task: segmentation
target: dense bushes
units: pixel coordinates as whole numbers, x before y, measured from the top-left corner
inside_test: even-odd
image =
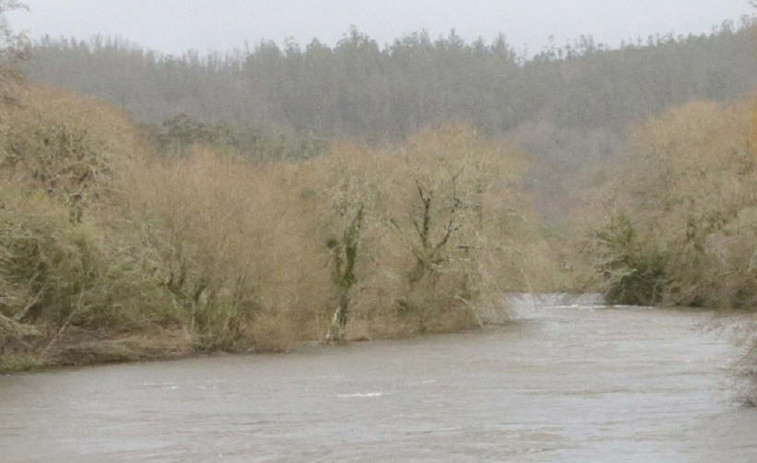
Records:
[[[115,333],[157,328],[170,323],[170,300],[163,296],[158,280],[145,271],[128,236],[121,229],[114,201],[122,192],[122,178],[130,159],[145,155],[144,146],[126,117],[113,107],[50,89],[25,87],[14,95],[14,103],[3,108],[0,150],[0,313],[3,327],[0,354],[5,359],[20,355],[32,356],[34,363],[67,362],[65,348],[74,340],[87,340],[111,336]]]
[[[757,303],[757,208],[757,144],[756,129],[751,102],[727,106],[706,102],[695,102],[672,110],[630,131],[628,156],[597,194],[608,203],[605,225],[594,231],[593,251],[598,269],[604,274],[607,295],[616,302],[649,304],[661,301],[670,305],[753,308]]]
[[[392,335],[417,331],[449,330],[476,324],[476,308],[496,291],[522,284],[514,250],[533,224],[526,219],[528,204],[517,186],[525,163],[511,146],[484,139],[468,126],[447,126],[434,131],[429,130],[390,150],[349,145],[335,146],[329,154],[298,163],[251,164],[243,159],[198,148],[189,159],[162,160],[140,171],[130,199],[133,222],[143,224],[144,237],[157,252],[166,287],[192,315],[191,325],[212,344],[282,348],[287,339],[317,339],[327,333],[332,319],[331,338]]]
[[[596,265],[607,285],[605,292],[605,301],[611,304],[654,305],[661,301],[665,287],[665,269],[667,258],[664,253],[651,249],[640,241],[628,216],[621,214],[611,217],[606,227],[595,232],[596,249],[599,259]]]
[[[371,326],[368,331],[439,331],[477,324],[478,310],[498,304],[496,300],[504,290],[524,287],[518,252],[532,239],[535,227],[528,214],[529,204],[520,189],[519,180],[527,164],[515,148],[505,143],[486,139],[469,126],[448,125],[434,130],[423,131],[400,146],[384,150],[350,145],[335,147],[332,154],[311,160],[307,166],[315,182],[311,188],[319,202],[330,209],[319,215],[332,218],[325,225],[325,242],[348,235],[357,214],[363,215],[352,288],[355,318],[368,325],[373,318],[391,321]]]
[[[164,283],[164,287],[184,313],[188,325],[202,348],[232,348],[249,347],[284,348],[292,338],[315,339],[326,330],[318,319],[329,284],[325,253],[310,235],[315,217],[309,202],[298,193],[301,167],[284,163],[253,166],[243,159],[198,148],[188,159],[156,159],[144,166],[137,166],[130,177],[126,201],[127,217],[144,248],[150,250],[154,269]]]
[[[121,111],[104,103],[80,97],[74,94],[43,87],[23,86],[15,95],[15,103],[6,106],[3,121],[3,138],[0,144],[0,165],[3,177],[44,191],[59,202],[70,207],[77,220],[81,220],[83,210],[95,204],[117,186],[117,175],[131,158],[145,155],[145,147],[132,124]]]
[[[327,337],[334,340],[451,330],[478,325],[483,309],[500,310],[501,291],[526,288],[524,249],[538,241],[528,199],[518,183],[526,167],[525,159],[509,143],[484,137],[468,125],[450,125],[426,130],[397,146],[379,148],[347,144],[334,145],[327,154],[300,161],[253,161],[227,147],[222,152],[197,144],[187,146],[183,156],[161,156],[116,108],[48,88],[26,87],[4,114],[0,163],[0,354],[5,364],[68,363],[151,357],[194,350],[286,349],[295,343]]]
[[[71,224],[64,208],[55,205],[41,193],[20,193],[15,185],[4,184],[0,189],[0,199],[2,206],[0,210],[0,244],[3,250],[0,260],[0,271],[2,286],[2,310],[5,316],[13,316],[16,320],[33,322],[42,317],[59,322],[64,319],[76,304],[76,295],[92,286],[95,269],[98,265],[96,246],[85,227]]]

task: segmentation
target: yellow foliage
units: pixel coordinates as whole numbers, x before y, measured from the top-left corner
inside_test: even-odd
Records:
[[[110,338],[138,339],[144,333],[167,333],[178,343],[174,350],[184,352],[188,338],[199,349],[251,349],[284,350],[298,342],[323,339],[336,308],[342,309],[349,337],[373,337],[425,331],[446,331],[477,325],[484,310],[500,310],[503,291],[528,289],[531,282],[521,267],[538,261],[528,254],[539,247],[530,202],[518,183],[528,164],[512,143],[483,136],[467,124],[428,128],[397,146],[376,147],[336,143],[327,154],[298,162],[258,162],[194,145],[186,158],[162,158],[154,153],[124,115],[112,107],[65,92],[39,87],[26,87],[0,123],[0,248],[6,256],[29,236],[48,254],[21,256],[0,273],[0,314],[27,322],[27,308],[39,302],[43,316],[28,319],[46,329],[42,341],[13,349],[55,356],[52,343],[78,353],[58,332],[76,332],[86,352],[99,336],[107,339],[104,358],[141,358],[133,342],[119,343]],[[48,272],[47,280],[34,275],[43,266]],[[154,343],[145,341],[145,352],[152,351]]]
[[[128,117],[122,111],[102,102],[82,97],[74,93],[41,86],[25,85],[16,92],[14,103],[5,107],[0,120],[0,174],[5,178],[43,191],[70,207],[72,214],[80,221],[84,212],[117,188],[117,178],[129,159],[145,156],[149,151]]]
[[[197,148],[188,159],[157,160],[134,172],[129,188],[130,220],[142,232],[143,240],[155,251],[159,269],[168,290],[191,311],[192,322],[203,336],[213,339],[221,332],[231,331],[226,344],[253,344],[255,339],[244,339],[247,327],[262,313],[272,310],[290,313],[293,321],[301,316],[296,312],[306,312],[311,315],[311,324],[304,337],[312,340],[320,330],[312,326],[318,310],[325,308],[324,296],[329,290],[328,274],[324,270],[327,255],[309,235],[313,217],[307,202],[298,194],[298,166],[285,163],[255,166],[244,160]],[[229,315],[218,320],[211,315],[219,309]]]
[[[398,332],[447,330],[476,323],[476,311],[500,307],[498,298],[503,291],[524,288],[520,253],[534,230],[529,213],[531,205],[520,189],[519,180],[527,165],[523,156],[510,144],[481,136],[469,125],[449,125],[434,129],[427,129],[398,146],[379,148],[351,145],[334,145],[331,154],[308,161],[309,190],[324,207],[318,214],[326,220],[321,227],[323,243],[331,236],[339,236],[356,209],[362,207],[365,214],[357,272],[359,276],[354,302],[357,319],[412,318],[416,322],[408,324],[397,320],[375,324],[373,335],[391,334],[394,326]]]
[[[753,142],[755,135],[755,116],[753,100],[728,106],[709,102],[694,102],[671,110],[630,130],[628,142],[628,155],[597,195],[611,202],[612,214],[625,213],[631,218],[636,244],[665,260],[665,300],[671,304],[723,306],[754,306],[757,301],[756,259],[757,243],[753,238],[756,225],[751,212],[757,202],[757,151]]]

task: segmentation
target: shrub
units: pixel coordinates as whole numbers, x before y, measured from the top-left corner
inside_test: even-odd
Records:
[[[346,144],[333,147],[332,154],[307,162],[314,182],[311,188],[318,202],[327,206],[319,215],[325,219],[323,243],[338,243],[333,239],[344,235],[358,210],[365,215],[360,232],[359,254],[354,269],[354,283],[350,288],[353,320],[376,335],[421,331],[444,331],[477,324],[479,311],[496,306],[501,309],[498,299],[503,290],[524,287],[518,252],[533,230],[529,215],[530,206],[518,183],[526,163],[514,146],[484,137],[471,127],[463,125],[450,125],[423,131],[399,146],[381,149]],[[340,289],[337,284],[332,292],[337,300]]]
[[[399,145],[377,148],[345,143],[334,145],[329,153],[297,161],[253,161],[252,157],[194,144],[183,146],[183,156],[157,156],[118,110],[67,93],[29,86],[4,122],[0,148],[0,354],[7,359],[32,359],[37,362],[109,361],[156,357],[156,351],[184,352],[189,342],[198,350],[286,350],[298,342],[349,337],[352,329],[362,337],[445,331],[480,325],[483,310],[501,310],[501,292],[525,288],[529,279],[521,267],[539,239],[528,200],[518,183],[527,163],[509,143],[483,136],[469,125],[451,125],[427,129]]]
[[[21,192],[11,185],[5,184],[0,187],[0,284],[3,297],[0,309],[5,316],[21,321],[35,321],[41,317],[58,324],[68,315],[76,304],[78,295],[91,288],[99,265],[99,254],[95,240],[87,226],[71,224],[66,209],[51,202],[43,193]]]
[[[753,306],[757,285],[751,256],[755,253],[753,214],[757,177],[754,167],[757,160],[750,123],[751,115],[747,104],[725,107],[706,102],[695,102],[679,108],[673,109],[630,131],[628,155],[594,198],[611,198],[610,217],[601,221],[609,224],[594,232],[601,245],[593,248],[597,266],[610,273],[608,297],[626,302],[646,304],[660,302],[672,305],[707,306]],[[626,216],[612,216],[616,210],[625,210]]]
[[[239,348],[254,345],[256,341],[251,334],[256,319],[272,311],[290,316],[292,325],[298,324],[297,338],[301,340],[317,337],[316,332],[325,333],[325,325],[317,329],[318,311],[325,308],[324,296],[329,287],[329,276],[325,267],[327,253],[309,236],[313,217],[309,201],[298,194],[300,166],[285,163],[255,165],[243,159],[198,147],[187,159],[157,160],[134,171],[129,181],[128,219],[140,234],[146,248],[154,250],[155,271],[178,306],[182,307],[191,331],[197,334],[200,344],[209,348]]]
[[[0,184],[0,312],[6,328],[0,350],[18,354],[31,354],[39,361],[69,328],[92,332],[86,338],[105,333],[114,334],[171,323],[170,301],[164,297],[157,284],[128,254],[106,244],[101,231],[93,223],[75,223],[70,220],[67,208],[54,202],[41,192],[19,190],[15,184]]]
[[[4,178],[45,192],[52,198],[68,207],[72,218],[80,222],[85,211],[103,200],[118,187],[117,178],[129,160],[146,154],[148,150],[128,118],[120,111],[104,103],[84,98],[71,93],[38,86],[25,86],[17,92],[15,103],[9,106],[2,121],[3,133],[0,149],[0,172]]]
[[[665,286],[665,270],[667,259],[664,253],[644,246],[637,234],[627,215],[621,213],[611,217],[607,226],[596,233],[597,246],[600,250],[600,260],[597,265],[599,271],[602,275],[605,285],[604,295],[607,302],[613,304],[645,305],[650,306],[659,303],[662,299]]]

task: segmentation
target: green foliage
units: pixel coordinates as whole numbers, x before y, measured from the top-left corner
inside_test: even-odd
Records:
[[[328,144],[320,137],[312,133],[297,133],[291,130],[277,129],[262,127],[242,127],[235,129],[235,137],[238,141],[236,146],[240,154],[247,158],[257,161],[295,161],[307,159],[328,153]]]
[[[70,333],[89,333],[85,338],[97,337],[99,333],[129,331],[169,324],[176,320],[168,299],[159,288],[159,283],[144,264],[134,243],[126,239],[129,224],[114,225],[113,216],[121,184],[119,179],[129,161],[139,157],[142,146],[131,125],[117,112],[107,106],[44,88],[22,87],[17,93],[18,103],[9,108],[9,117],[0,138],[0,314],[0,355],[11,364],[17,359],[32,358],[35,365],[52,361]]]
[[[163,121],[153,134],[161,152],[173,156],[188,156],[193,145],[202,144],[219,148],[237,148],[237,141],[230,127],[226,124],[206,124],[198,121],[187,115],[182,113]]]
[[[352,220],[345,229],[341,240],[330,238],[326,244],[332,255],[333,261],[332,280],[335,286],[342,292],[347,292],[352,288],[356,281],[355,268],[357,262],[361,228],[362,228],[364,216],[364,207],[360,205]]]
[[[611,304],[645,305],[650,306],[659,303],[662,299],[665,282],[665,266],[666,260],[663,254],[644,249],[628,216],[623,213],[611,216],[608,224],[596,233],[597,252],[601,258],[596,268],[603,276],[605,287],[605,300]]]
[[[3,371],[14,372],[28,371],[37,366],[37,359],[32,355],[21,353],[0,353],[0,367]]]
[[[158,126],[145,126],[162,155],[184,157],[190,156],[194,147],[203,146],[217,150],[240,154],[245,157],[257,161],[301,160],[326,153],[327,145],[320,139],[311,134],[297,134],[290,130],[277,130],[259,127],[233,127],[224,122],[213,124],[202,122],[182,113],[165,120]]]
[[[589,221],[602,221],[607,224],[595,231],[596,245],[592,248],[595,265],[602,271],[608,290],[608,298],[613,301],[648,305],[656,303],[691,306],[754,308],[757,300],[754,259],[756,251],[754,209],[757,178],[755,168],[753,101],[727,106],[706,102],[695,102],[673,109],[629,131],[629,154],[611,172],[594,202],[614,198],[615,205],[607,219],[588,214]],[[625,214],[615,214],[614,210],[623,210]]]
[[[0,189],[0,283],[4,297],[0,309],[4,315],[22,320],[34,321],[42,317],[59,324],[72,311],[78,294],[91,289],[97,265],[97,253],[95,243],[83,227],[70,224],[65,209],[54,205],[40,194],[28,194],[14,192],[10,186],[6,185]]]
[[[605,298],[610,303],[630,303],[623,297],[629,282],[629,276],[633,276],[637,269],[632,267],[631,246],[633,246],[634,230],[627,216],[623,214],[611,218],[607,226],[596,234],[597,246],[602,254],[602,259],[596,269],[602,274],[605,284],[609,287],[605,291]]]
[[[360,31],[352,30],[333,48],[316,40],[304,47],[263,42],[244,51],[226,54],[165,56],[116,39],[96,38],[88,42],[72,39],[44,40],[36,45],[33,58],[24,68],[33,79],[65,86],[124,105],[141,121],[157,124],[176,114],[186,114],[198,121],[224,121],[239,128],[249,125],[284,128],[297,132],[379,139],[389,134],[400,138],[433,123],[465,119],[500,134],[530,122],[547,122],[561,129],[589,130],[603,126],[621,132],[628,122],[656,114],[667,107],[694,98],[727,99],[752,90],[756,65],[749,22],[741,25],[725,24],[708,36],[686,36],[658,35],[610,50],[587,36],[561,47],[554,44],[532,58],[519,56],[501,35],[489,43],[480,40],[469,44],[453,33],[435,40],[422,32],[403,36],[384,48]]]
[[[90,223],[79,224],[70,222],[66,208],[51,201],[42,193],[18,191],[14,186],[6,184],[0,187],[0,314],[22,323],[47,325],[57,327],[67,322],[77,326],[103,327],[126,326],[146,321],[161,322],[173,316],[162,305],[168,301],[158,290],[158,285],[133,258],[117,249],[104,246],[102,231]]]
[[[621,275],[619,281],[611,286],[605,294],[606,301],[611,304],[624,304],[644,306],[653,306],[659,303],[662,299],[664,288],[665,269],[666,259],[663,255],[654,254],[650,256],[644,256],[631,263],[627,273]]]
[[[612,216],[606,226],[597,232],[595,237],[597,249],[600,259],[596,269],[601,273],[606,288],[604,292],[606,301],[611,304],[621,304],[650,306],[658,304],[663,298],[665,286],[665,269],[667,261],[666,255],[662,252],[647,248],[639,237],[628,216],[624,212]]]
[[[364,221],[364,206],[359,204],[352,220],[345,227],[342,239],[328,238],[326,245],[330,252],[333,263],[331,279],[337,290],[338,303],[334,321],[337,327],[331,326],[326,339],[330,341],[343,339],[349,317],[350,301],[350,292],[357,281],[355,270],[357,264],[360,241],[360,236]],[[336,327],[336,332],[332,331]]]
[[[345,243],[351,240],[358,211],[364,210],[359,236],[359,258],[355,263],[355,279],[340,280],[350,272],[334,272],[334,283],[351,288],[348,301],[339,300],[337,306],[350,303],[350,327],[360,326],[367,337],[421,331],[443,331],[480,324],[477,318],[479,310],[502,310],[495,293],[525,286],[520,270],[522,245],[530,233],[527,216],[529,204],[520,191],[518,181],[527,164],[515,147],[504,141],[486,137],[472,127],[464,124],[449,124],[424,130],[398,146],[379,148],[350,144],[333,146],[331,154],[313,159],[307,166],[315,183],[307,185],[317,202],[330,206],[322,212],[333,263],[340,269],[348,268]]]

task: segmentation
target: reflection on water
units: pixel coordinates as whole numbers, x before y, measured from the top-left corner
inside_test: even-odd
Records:
[[[544,297],[534,299],[523,295],[510,297],[518,322],[467,333],[305,350],[291,355],[220,357],[164,363],[104,367],[0,377],[0,462],[190,462],[381,461],[673,462],[757,461],[757,413],[730,400],[728,366],[738,352],[723,338],[697,328],[709,319],[707,314],[636,308],[603,308],[596,298]]]

